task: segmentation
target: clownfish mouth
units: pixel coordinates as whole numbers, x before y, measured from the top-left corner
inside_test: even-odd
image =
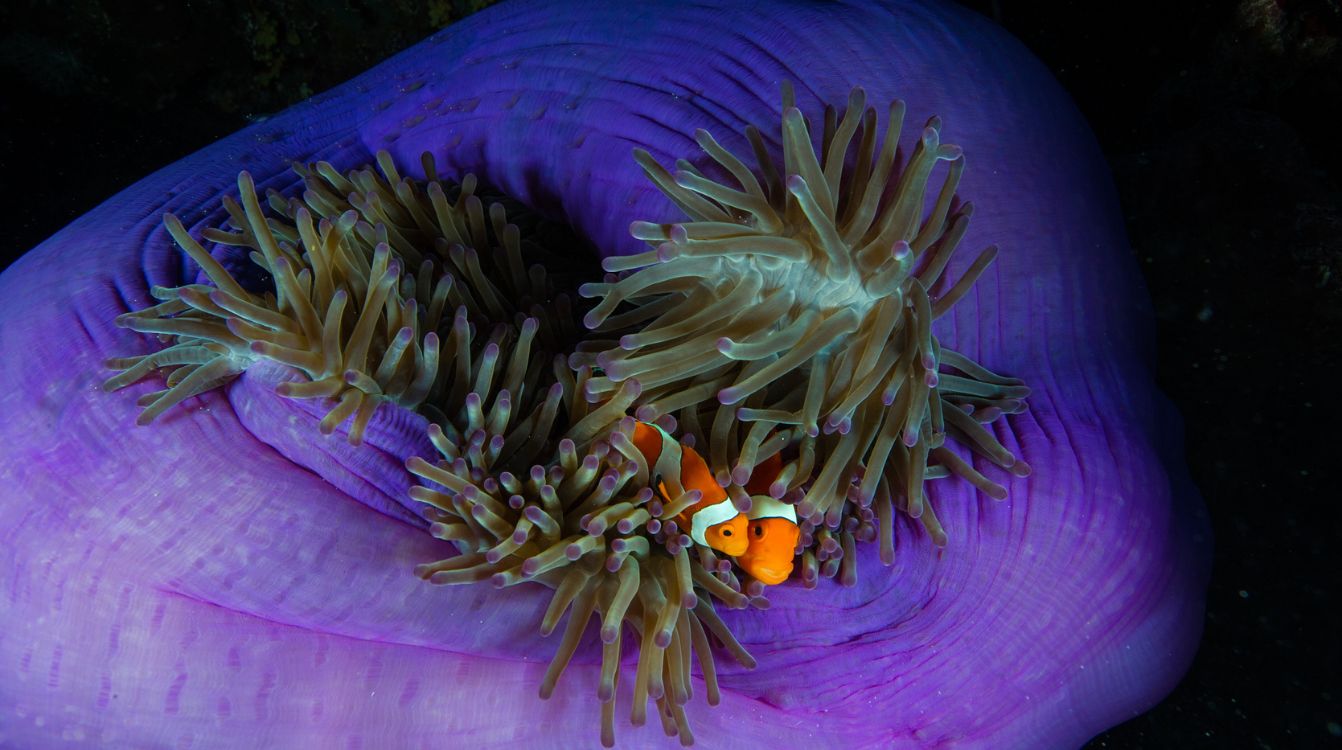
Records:
[[[602,741],[613,744],[617,683],[633,681],[632,724],[646,722],[649,699],[668,730],[689,743],[690,663],[695,655],[712,705],[718,701],[714,652],[754,666],[715,608],[768,607],[765,587],[784,584],[799,566],[802,586],[816,588],[821,577],[856,584],[856,544],[876,542],[885,565],[894,562],[893,525],[899,511],[917,520],[937,545],[947,539],[924,490],[927,480],[956,476],[999,500],[1006,491],[949,446],[951,440],[1017,476],[1029,472],[984,425],[1023,408],[1028,388],[940,345],[929,326],[968,291],[998,251],[986,248],[958,280],[943,274],[968,225],[973,207],[955,194],[964,161],[958,148],[940,143],[940,120],[927,120],[911,154],[896,154],[905,105],[890,103],[884,128],[858,88],[843,109],[803,114],[785,85],[781,110],[781,163],[752,126],[753,169],[703,130],[694,135],[724,184],[684,161],[670,172],[642,151],[633,156],[652,181],[688,218],[679,223],[634,222],[630,230],[649,250],[604,261],[605,278],[576,288],[590,310],[568,295],[543,223],[503,197],[488,197],[473,176],[447,181],[426,154],[420,178],[404,175],[386,152],[373,167],[344,173],[325,163],[295,166],[305,185],[301,195],[259,197],[249,174],[239,175],[237,200],[225,199],[228,223],[193,236],[175,215],[164,216],[166,230],[201,270],[197,283],[152,290],[158,304],[119,317],[124,327],[159,337],[160,349],[109,361],[111,391],[163,372],[163,389],[141,398],[145,425],[190,397],[226,384],[260,362],[291,369],[274,393],[322,405],[316,429],[359,445],[382,406],[412,410],[427,420],[430,451],[404,463],[421,482],[408,492],[433,535],[456,549],[414,573],[434,585],[543,583],[555,592],[539,623],[543,635],[568,622],[539,692],[550,697],[593,616],[600,620]],[[261,272],[248,283],[215,256],[243,260]],[[622,642],[637,643],[640,654],[631,676],[621,660]],[[810,133],[824,130],[819,155]]]
[[[800,539],[800,531],[795,521],[779,517],[751,519],[749,523],[750,543],[747,550],[736,561],[747,574],[767,585],[777,585],[788,579],[793,572],[797,546]]]

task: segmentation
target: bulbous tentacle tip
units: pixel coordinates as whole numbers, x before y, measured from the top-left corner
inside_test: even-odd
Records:
[[[940,143],[940,120],[934,117],[923,130],[920,136],[920,145],[924,148],[930,150],[936,150]]]

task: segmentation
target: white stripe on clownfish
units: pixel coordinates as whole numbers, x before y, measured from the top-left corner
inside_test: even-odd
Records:
[[[793,523],[797,521],[795,506],[783,502],[768,495],[757,495],[752,497],[752,505],[747,517],[751,520],[766,518],[783,518]]]
[[[741,514],[729,500],[725,500],[699,509],[693,512],[691,519],[691,528],[688,532],[692,539],[698,543],[706,545],[705,536],[709,527],[732,520]]]
[[[672,500],[682,495],[685,491],[682,480],[682,472],[684,457],[681,444],[662,428],[656,425],[651,425],[657,432],[661,439],[661,448],[650,469],[654,483],[665,483],[667,499]]]

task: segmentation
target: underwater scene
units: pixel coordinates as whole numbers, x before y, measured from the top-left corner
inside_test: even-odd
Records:
[[[931,0],[725,2],[534,0],[362,3],[281,0],[263,4],[12,3],[0,10],[1,160],[11,174],[0,281],[0,748],[354,748],[1230,748],[1328,747],[1342,742],[1335,552],[1342,526],[1331,495],[1341,299],[1339,145],[1325,108],[1342,93],[1342,13],[1325,0],[1094,4]]]

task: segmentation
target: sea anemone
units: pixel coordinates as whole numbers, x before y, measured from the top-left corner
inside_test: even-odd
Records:
[[[412,499],[432,506],[430,533],[457,546],[458,554],[417,568],[417,575],[436,584],[541,582],[557,590],[539,628],[547,636],[571,605],[569,624],[539,691],[548,698],[594,613],[602,620],[602,740],[614,743],[613,706],[625,617],[641,640],[631,720],[640,726],[652,696],[667,728],[689,745],[690,653],[697,650],[712,705],[719,699],[703,621],[741,663],[755,664],[714,612],[707,594],[735,608],[765,604],[762,581],[748,580],[748,598],[730,562],[684,535],[674,521],[694,499],[679,485],[668,497],[635,443],[635,420],[681,419],[688,442],[709,447],[709,465],[741,511],[783,498],[805,585],[813,589],[821,576],[856,585],[856,542],[880,540],[880,561],[892,565],[895,507],[918,519],[939,547],[947,538],[922,488],[926,479],[958,474],[998,500],[1007,492],[943,445],[947,432],[1022,477],[1029,471],[979,423],[1022,410],[1027,388],[939,345],[930,324],[966,293],[997,253],[991,246],[944,293],[932,295],[973,214],[955,195],[964,161],[959,147],[940,144],[939,119],[930,119],[901,168],[897,151],[905,104],[894,101],[882,136],[861,88],[852,89],[842,119],[827,105],[818,158],[789,82],[782,88],[782,175],[755,127],[746,130],[766,186],[704,130],[695,139],[740,189],[712,182],[685,160],[673,176],[641,149],[632,154],[647,175],[693,221],[673,224],[633,223],[631,232],[655,248],[637,256],[606,258],[607,272],[633,272],[581,290],[602,300],[584,318],[596,337],[570,342],[583,351],[547,364],[535,345],[543,323],[551,350],[574,335],[566,295],[556,295],[541,264],[527,267],[520,232],[497,201],[486,212],[473,175],[444,186],[431,153],[422,154],[424,185],[401,175],[387,152],[378,153],[378,166],[342,174],[326,162],[294,168],[305,184],[301,199],[268,196],[277,219],[264,216],[250,173],[238,177],[239,201],[224,197],[231,229],[205,229],[201,236],[224,248],[242,247],[271,286],[252,294],[169,213],[164,227],[211,283],[152,289],[160,303],[117,318],[128,329],[163,336],[170,345],[150,354],[108,361],[122,372],[104,385],[113,391],[165,369],[167,389],[142,396],[142,426],[178,403],[225,382],[262,358],[292,367],[306,377],[277,384],[279,396],[332,400],[318,428],[328,435],[349,418],[348,441],[356,446],[381,402],[422,411],[440,461],[411,457],[406,468],[431,484],[410,488]],[[768,497],[751,498],[745,488],[762,463],[785,454],[766,481]],[[951,167],[924,219],[926,184],[939,160]],[[766,581],[780,584],[791,564]],[[477,326],[493,326],[483,345]],[[943,361],[962,375],[939,374]],[[448,341],[441,367],[439,337]]]
[[[640,673],[664,723],[620,728],[620,740],[646,747],[682,730],[720,745],[1069,747],[1158,700],[1180,675],[1196,643],[1208,548],[1168,410],[1152,385],[1142,323],[1148,316],[1106,176],[1087,129],[1046,71],[990,24],[954,6],[788,3],[764,11],[664,2],[649,5],[515,1],[477,15],[332,92],[270,118],[142,181],[53,237],[0,276],[0,681],[6,743],[83,745],[585,745],[618,703],[636,709]],[[972,277],[974,255],[955,253],[930,287],[927,336],[900,351],[932,351],[933,367],[911,353],[905,391],[928,389],[911,448],[896,433],[870,508],[862,508],[868,395],[846,423],[843,387],[816,413],[816,432],[739,409],[792,412],[804,406],[810,360],[731,405],[725,443],[713,441],[721,393],[738,379],[704,390],[699,410],[641,414],[702,452],[730,481],[773,450],[792,463],[811,437],[836,486],[853,486],[851,496],[810,499],[815,567],[803,554],[795,581],[763,590],[662,532],[638,475],[625,421],[662,395],[642,377],[612,378],[595,359],[638,330],[611,328],[553,342],[542,337],[574,315],[509,299],[501,317],[467,305],[444,304],[434,332],[425,321],[441,272],[463,288],[475,282],[433,247],[441,227],[413,242],[436,265],[425,297],[390,228],[417,226],[413,217],[375,219],[354,203],[330,207],[332,232],[349,209],[375,232],[355,239],[371,274],[386,225],[384,286],[410,312],[365,306],[376,319],[362,363],[344,359],[367,298],[352,294],[340,316],[340,363],[308,372],[254,350],[252,342],[311,352],[299,313],[305,285],[315,315],[316,266],[299,226],[296,200],[321,238],[321,213],[288,165],[344,176],[386,153],[413,191],[436,179],[451,203],[469,172],[528,238],[522,209],[569,227],[604,259],[650,252],[645,241],[629,236],[633,221],[665,228],[668,267],[696,240],[685,215],[628,154],[745,194],[747,186],[711,154],[694,154],[694,133],[709,130],[725,154],[749,154],[755,127],[785,193],[751,169],[771,211],[800,230],[814,226],[785,180],[788,144],[777,139],[779,81],[796,83],[795,104],[825,177],[824,103],[842,102],[856,84],[878,103],[902,97],[920,117],[938,113],[969,164],[953,192],[975,198],[961,244],[1003,250],[950,309],[933,321],[933,304]],[[890,489],[892,505],[922,447],[931,454],[932,389],[950,389],[949,375],[1007,396],[1017,385],[953,364],[947,350],[1029,382],[1029,409],[983,424],[997,443],[1035,468],[1027,478],[976,453],[973,441],[940,447],[1003,487],[1008,498],[990,501],[971,480],[928,483],[923,516],[934,506],[946,540],[942,549],[920,519],[892,513],[890,566],[879,565],[881,543],[856,543]],[[246,312],[221,316],[203,308],[225,297],[197,261],[184,262],[162,215],[175,215],[193,240],[228,236],[242,242],[255,217],[230,217],[222,198],[248,173],[278,251],[236,245],[208,250],[248,297]],[[242,367],[226,385],[197,392],[136,429],[137,397],[165,389],[157,376],[108,395],[106,363],[184,345],[166,386],[194,389]],[[591,470],[596,489],[571,491],[576,510],[615,476],[610,516],[564,513],[562,527],[544,488]],[[612,643],[584,637],[588,605],[613,619],[620,580],[638,565],[637,589],[617,630],[625,656],[602,660]],[[176,301],[190,308],[132,320],[201,324],[165,330],[166,342],[115,325],[128,312]],[[723,651],[703,612],[711,598],[725,631],[758,663],[748,670],[731,658],[705,667],[698,658]],[[440,351],[431,393],[408,409],[431,331]],[[537,319],[528,365],[513,395],[507,375],[528,317]],[[870,133],[865,107],[847,141],[840,196]],[[718,330],[698,357],[757,343],[747,332]],[[510,549],[523,520],[560,527],[559,542],[536,543],[540,530]],[[536,260],[553,272],[575,247],[537,240]],[[909,174],[920,134],[902,134],[891,174]],[[324,436],[317,427],[352,389],[359,404]],[[332,397],[297,399],[275,393],[326,379]],[[963,206],[952,199],[943,221],[919,219],[949,238]],[[720,360],[725,372],[748,378],[768,360]],[[469,360],[448,351],[462,305]],[[503,246],[485,216],[486,248],[474,247],[483,265]],[[558,644],[535,635],[538,623],[577,632]],[[406,347],[378,378],[382,361],[407,326]],[[687,610],[680,559],[689,561],[695,606]],[[432,570],[438,561],[479,554],[477,565]],[[480,382],[485,350],[496,344],[493,374]],[[829,181],[798,174],[815,200]],[[646,313],[641,297],[609,316]],[[750,233],[754,211],[725,222]],[[227,331],[232,348],[194,335]],[[159,300],[152,291],[210,287]],[[931,172],[950,176],[955,160],[939,160]],[[846,576],[842,559],[859,561],[862,575]],[[425,586],[480,576],[479,585]],[[986,402],[966,417],[998,416]],[[562,679],[545,703],[538,687]]]

